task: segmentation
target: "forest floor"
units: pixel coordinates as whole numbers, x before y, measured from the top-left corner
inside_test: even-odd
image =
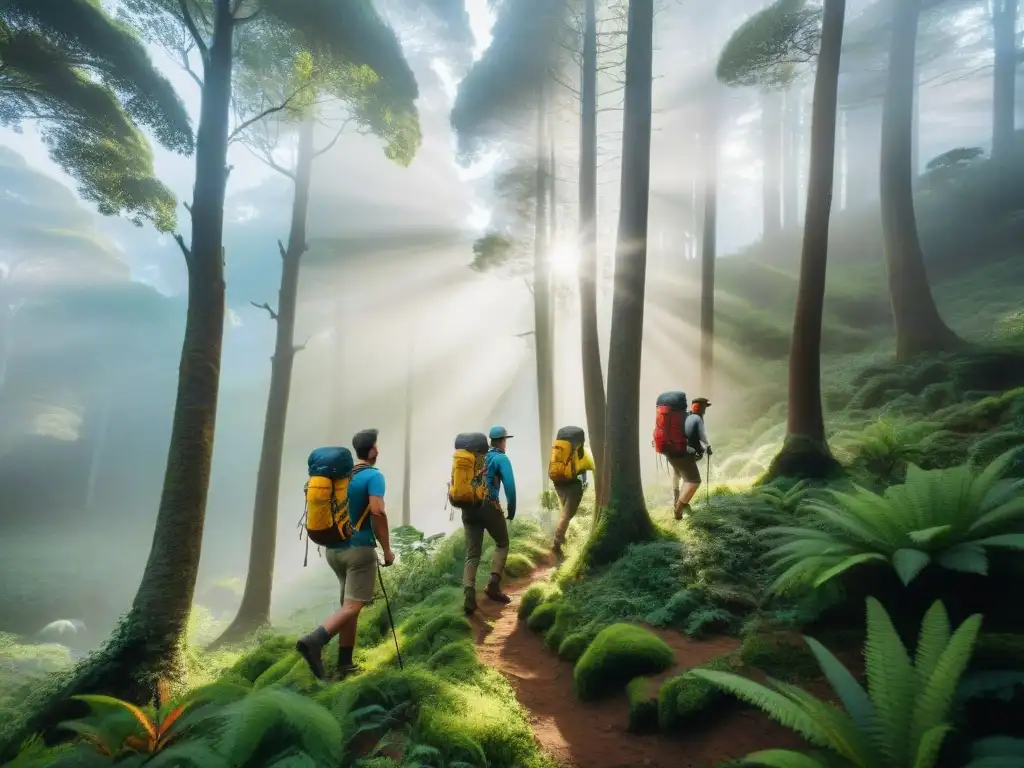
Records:
[[[530,575],[507,584],[505,591],[513,601],[505,606],[480,597],[478,612],[472,617],[477,657],[482,663],[499,671],[511,684],[521,705],[527,710],[534,735],[541,749],[565,768],[708,768],[764,748],[801,748],[802,740],[753,709],[737,709],[685,735],[635,734],[628,731],[629,704],[624,691],[596,702],[582,702],[574,695],[573,682],[574,662],[560,659],[545,647],[542,636],[528,630],[525,623],[517,618],[522,596],[534,581],[545,579],[555,570],[550,563],[541,563]],[[687,670],[739,649],[739,640],[722,636],[699,641],[675,631],[644,626],[664,640],[675,651],[676,663],[669,669],[651,679],[659,684]]]

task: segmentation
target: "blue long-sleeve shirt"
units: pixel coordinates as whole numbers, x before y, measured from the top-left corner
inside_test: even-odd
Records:
[[[499,487],[503,485],[509,513],[514,516],[516,509],[516,492],[514,476],[511,462],[505,453],[492,448],[488,452],[485,457],[486,465],[486,481],[489,498],[496,503],[499,503]]]

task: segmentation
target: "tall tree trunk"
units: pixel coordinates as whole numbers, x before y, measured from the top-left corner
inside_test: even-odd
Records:
[[[913,81],[911,124],[911,178],[912,186],[920,172],[921,165],[920,160],[920,75],[915,63]],[[917,3],[921,0],[912,0]]]
[[[776,91],[767,91],[761,94],[762,112],[761,121],[763,168],[762,178],[763,220],[762,237],[769,237],[778,233],[782,225],[782,202],[780,184],[782,173],[782,131],[783,127],[782,110],[782,95]]]
[[[821,337],[826,278],[829,227],[834,181],[838,84],[846,0],[825,0],[822,23],[822,33],[814,86],[811,133],[811,152],[806,214],[798,289],[790,351],[787,436],[783,448],[772,463],[769,476],[801,476],[822,477],[837,467],[826,440],[820,387]]]
[[[994,37],[994,57],[992,137],[992,158],[999,160],[1006,158],[1013,149],[1015,142],[1015,98],[1017,55],[1016,34],[1018,7],[1018,0],[992,0],[992,22]]]
[[[407,359],[407,375],[405,405],[404,438],[403,471],[403,485],[402,490],[403,500],[401,523],[404,527],[412,524],[411,515],[411,486],[412,476],[411,472],[412,452],[412,425],[414,386],[414,357],[412,340],[410,335]]]
[[[912,191],[912,151],[913,97],[915,86],[915,55],[920,0],[904,0],[893,4],[893,20],[886,94],[883,106],[881,139],[880,186],[883,239],[888,275],[890,297],[895,321],[898,360],[905,360],[920,354],[962,349],[966,344],[945,323],[938,312],[929,284],[917,228]]]
[[[298,349],[293,345],[301,258],[307,249],[306,228],[312,172],[314,120],[310,115],[300,125],[291,223],[287,247],[281,246],[282,269],[276,320],[276,337],[260,459],[257,477],[248,571],[242,600],[236,617],[213,646],[237,640],[269,623],[275,557],[281,470],[294,357]]]
[[[534,298],[535,350],[538,402],[539,434],[539,458],[542,488],[547,488],[547,461],[553,436],[553,392],[551,306],[551,279],[550,256],[547,237],[548,229],[546,216],[548,183],[546,141],[545,89],[542,81],[539,85],[539,95],[537,115],[536,154],[536,199],[534,273],[533,290]]]
[[[581,87],[581,131],[579,173],[579,237],[581,253],[579,276],[583,388],[590,444],[597,471],[595,475],[595,496],[599,508],[605,500],[604,492],[605,394],[597,315],[597,221],[596,216],[597,194],[597,47],[596,0],[586,0]]]
[[[788,228],[797,226],[798,186],[798,143],[800,131],[800,107],[797,89],[791,88],[785,92],[781,190],[783,227]]]
[[[225,304],[222,239],[231,87],[233,22],[229,0],[215,0],[213,10],[214,31],[206,61],[196,144],[196,171],[191,215],[192,221],[191,248],[181,247],[187,254],[189,293],[177,395],[163,489],[149,557],[131,609],[104,646],[39,705],[28,708],[20,722],[6,728],[6,740],[0,744],[0,760],[10,759],[27,736],[47,729],[68,715],[68,697],[85,693],[103,693],[137,703],[151,700],[161,682],[178,680],[184,675],[183,641],[191,608],[200,558],[216,418]]]
[[[704,211],[702,239],[700,323],[701,335],[701,373],[700,378],[701,396],[708,397],[712,394],[713,376],[714,314],[715,267],[717,242],[717,196],[719,137],[719,105],[716,84],[712,83],[705,101],[705,128],[702,136],[704,167]]]
[[[605,461],[608,467],[608,498],[580,560],[580,568],[598,567],[618,558],[630,543],[652,539],[654,528],[645,506],[639,452],[639,411],[645,291],[649,197],[652,104],[653,0],[631,0],[629,5],[619,214],[610,341],[606,426]]]

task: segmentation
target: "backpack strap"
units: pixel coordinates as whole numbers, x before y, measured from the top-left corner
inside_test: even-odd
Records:
[[[370,512],[369,502],[358,519],[353,526],[353,531],[357,531],[361,529]],[[350,484],[353,477],[361,471],[372,468],[367,464],[359,464],[354,467],[350,474]],[[351,509],[349,513],[351,521]]]

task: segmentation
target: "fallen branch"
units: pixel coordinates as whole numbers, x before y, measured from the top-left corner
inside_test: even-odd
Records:
[[[278,317],[277,313],[271,308],[267,302],[261,304],[251,301],[250,304],[259,309],[264,309],[269,313],[270,319],[276,321]]]

